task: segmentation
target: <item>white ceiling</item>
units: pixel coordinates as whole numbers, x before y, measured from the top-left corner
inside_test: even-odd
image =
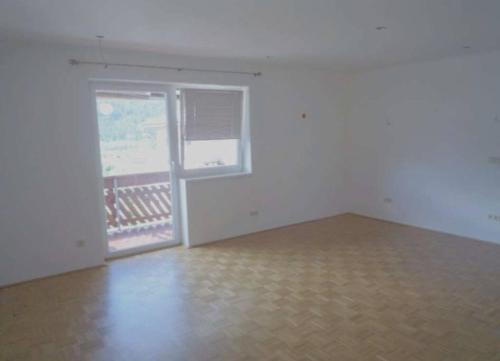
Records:
[[[81,43],[96,42],[95,35],[101,34],[106,37],[104,45],[152,50],[176,54],[265,60],[268,55],[273,62],[297,63],[346,69],[370,68],[406,62],[431,59],[471,52],[480,52],[500,49],[500,0],[141,0],[0,0],[0,31],[5,35],[24,36]],[[374,30],[379,26],[386,26],[386,30]]]

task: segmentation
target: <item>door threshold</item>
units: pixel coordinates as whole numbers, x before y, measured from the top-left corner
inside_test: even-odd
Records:
[[[176,247],[183,245],[181,242],[171,241],[166,241],[164,242],[156,243],[154,244],[137,247],[130,249],[126,249],[118,251],[113,252],[108,254],[105,260],[108,261],[120,258],[128,257],[150,252],[152,252],[164,249]]]

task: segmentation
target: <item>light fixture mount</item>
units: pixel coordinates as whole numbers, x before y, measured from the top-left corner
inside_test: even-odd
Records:
[[[386,26],[377,26],[375,29],[379,31],[384,30],[388,29],[387,28]]]

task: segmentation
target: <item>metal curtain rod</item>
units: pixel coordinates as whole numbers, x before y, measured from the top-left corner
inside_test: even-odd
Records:
[[[217,73],[230,74],[251,75],[255,77],[261,76],[263,74],[260,72],[249,72],[239,71],[223,70],[203,69],[199,68],[179,67],[166,66],[152,65],[136,64],[118,63],[114,63],[91,61],[85,61],[74,59],[70,59],[69,62],[72,65],[80,65],[84,64],[89,65],[115,66],[120,67],[145,68],[155,69],[170,70],[180,71],[201,72],[208,72]]]

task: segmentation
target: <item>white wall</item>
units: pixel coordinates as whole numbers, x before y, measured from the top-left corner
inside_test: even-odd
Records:
[[[500,166],[488,163],[488,157],[500,155],[500,67],[500,52],[491,54],[452,58],[439,61],[393,67],[360,74],[354,77],[350,91],[350,113],[348,119],[349,142],[346,161],[349,167],[345,183],[349,185],[347,209],[355,213],[500,243],[500,223],[488,220],[488,214],[500,214]],[[384,202],[384,198],[392,198],[392,204]]]
[[[0,284],[4,285],[100,264],[104,261],[104,220],[100,218],[98,156],[96,126],[93,122],[88,78],[124,79],[128,80],[194,82],[217,84],[246,85],[250,86],[253,166],[253,174],[249,176],[187,183],[186,199],[190,209],[188,227],[191,245],[278,226],[338,214],[343,208],[342,173],[344,124],[338,103],[343,86],[343,80],[323,71],[268,66],[240,62],[167,56],[149,53],[118,51],[105,51],[108,61],[118,61],[263,71],[264,75],[258,78],[232,75],[183,73],[141,69],[124,69],[69,66],[68,58],[98,59],[97,49],[49,45],[2,44],[0,58]],[[76,248],[76,240],[86,240],[86,247]],[[249,216],[250,210],[259,210],[259,216]],[[299,117],[303,111],[309,116],[305,121]]]
[[[261,78],[234,75],[199,74],[140,69],[125,69],[70,66],[67,61],[71,57],[95,59],[99,56],[94,48],[49,45],[1,44],[0,65],[0,286],[100,264],[104,261],[104,221],[101,217],[99,198],[100,189],[96,127],[93,121],[88,80],[92,78],[241,85],[250,86],[253,173],[249,176],[186,182],[184,198],[189,216],[185,231],[191,246],[256,231],[333,215],[347,211],[491,241],[500,241],[500,226],[487,218],[488,213],[500,214],[500,166],[487,163],[490,156],[500,156],[500,107],[500,53],[449,59],[372,71],[347,78],[324,71],[222,60],[166,56],[151,53],[109,50],[104,53],[109,61],[117,61],[264,71]],[[76,240],[86,240],[86,247],[76,248]],[[300,119],[301,112],[307,113],[307,120]],[[384,203],[384,198],[393,198],[393,203]],[[260,213],[256,216],[249,216],[254,209]]]
[[[323,78],[324,74],[315,72],[266,72],[265,76],[256,83],[250,94],[251,99],[253,175],[244,177],[198,181],[188,181],[186,186],[190,228],[189,239],[191,245],[196,245],[233,236],[324,217],[342,212],[343,147],[344,127],[338,102],[341,98],[342,82],[331,77]],[[258,210],[258,216],[249,216],[252,210]],[[306,120],[299,117],[302,112],[307,114]]]

